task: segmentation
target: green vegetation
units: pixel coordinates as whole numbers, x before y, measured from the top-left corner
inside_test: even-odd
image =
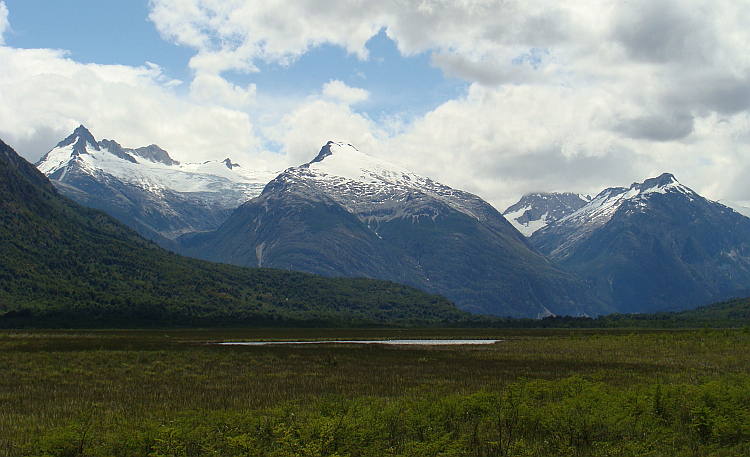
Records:
[[[0,332],[0,399],[0,455],[96,456],[405,455],[635,455],[726,456],[750,454],[750,333],[742,330],[625,332],[621,331],[515,330],[362,330],[291,330],[20,332]],[[398,346],[337,344],[274,346],[221,346],[203,343],[219,340],[394,338],[501,338],[503,342],[486,346]]]
[[[329,278],[270,269],[248,269],[185,258],[165,251],[101,211],[85,208],[58,194],[54,187],[42,174],[0,141],[0,327],[144,327],[163,326],[258,325],[421,324],[452,322],[466,315],[442,297],[391,282],[365,279]]]

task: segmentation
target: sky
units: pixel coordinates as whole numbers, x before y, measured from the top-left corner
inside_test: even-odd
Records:
[[[33,163],[82,123],[99,139],[112,139],[129,148],[158,144],[180,162],[230,158],[246,167],[278,171],[310,161],[328,140],[349,142],[362,152],[397,164],[442,183],[477,194],[501,211],[529,192],[568,191],[593,195],[610,186],[626,186],[666,172],[706,197],[750,204],[750,0],[161,0],[0,0],[0,137]]]

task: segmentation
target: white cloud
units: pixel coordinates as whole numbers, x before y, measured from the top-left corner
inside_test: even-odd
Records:
[[[339,45],[362,58],[367,56],[366,42],[382,28],[382,21],[378,20],[378,2],[322,2],[311,0],[288,2],[274,1],[262,2],[235,0],[150,0],[150,18],[164,37],[177,43],[187,45],[199,51],[191,61],[191,68],[218,73],[228,70],[253,71],[257,68],[253,63],[257,59],[290,62],[306,52],[312,47],[326,43]]]
[[[191,96],[196,102],[207,104],[216,104],[236,108],[242,108],[254,102],[256,93],[256,86],[252,83],[245,89],[239,87],[217,75],[205,73],[199,73],[194,78],[190,86]]]
[[[137,147],[155,143],[166,149],[179,160],[189,161],[231,156],[235,160],[249,160],[259,148],[258,141],[253,134],[253,126],[247,113],[214,105],[198,105],[184,100],[175,94],[170,80],[164,77],[158,67],[132,67],[113,65],[80,64],[69,59],[64,52],[44,49],[26,50],[0,47],[0,68],[4,69],[0,83],[0,134],[6,142],[39,147],[38,137],[51,138],[51,131],[58,134],[57,142],[83,122],[99,139],[106,138],[117,140],[126,146]],[[53,147],[53,142],[41,150],[19,151],[32,161]]]
[[[0,45],[4,45],[4,40],[3,35],[6,30],[10,29],[10,25],[8,19],[9,12],[4,2],[5,1],[0,1]]]
[[[264,134],[269,138],[278,143],[284,145],[288,166],[296,166],[310,161],[316,156],[322,146],[329,141],[341,141],[355,145],[359,149],[366,150],[373,155],[377,155],[381,145],[376,138],[386,136],[375,123],[360,114],[353,112],[347,104],[315,98],[311,98],[289,113],[283,116],[281,120],[264,129]]]
[[[370,94],[367,90],[348,86],[340,80],[332,80],[323,86],[323,96],[331,98],[343,102],[349,105],[369,99]]]
[[[164,38],[194,50],[190,97],[181,97],[156,65],[140,68],[77,64],[58,51],[0,49],[0,134],[12,133],[24,145],[85,123],[99,135],[137,146],[154,142],[185,158],[217,155],[254,158],[267,142],[284,151],[289,166],[309,161],[328,140],[347,141],[363,151],[390,160],[446,183],[475,192],[503,209],[529,191],[566,190],[592,193],[611,185],[626,185],[669,170],[681,181],[710,197],[750,201],[750,187],[744,184],[750,149],[750,3],[732,0],[533,0],[298,0],[294,1],[198,0],[150,0],[150,18]],[[429,52],[433,66],[470,83],[467,93],[445,103],[421,117],[405,123],[397,113],[383,113],[382,119],[372,119],[356,110],[357,104],[380,96],[333,79],[308,99],[272,99],[252,84],[241,88],[221,76],[226,72],[255,72],[267,61],[289,65],[316,46],[337,45],[361,59],[368,59],[367,41],[383,30],[404,56]],[[8,30],[7,11],[0,2],[0,32]]]

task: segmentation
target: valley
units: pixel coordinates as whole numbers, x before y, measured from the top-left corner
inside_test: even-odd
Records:
[[[477,197],[387,167],[368,177],[339,167],[333,176],[320,171],[338,151],[322,149],[318,160],[279,175],[256,197],[239,207],[216,231],[192,235],[186,242],[209,247],[216,238],[245,240],[247,267],[213,263],[168,252],[101,211],[81,206],[64,197],[38,170],[0,142],[2,272],[0,284],[0,338],[0,395],[6,408],[0,416],[0,452],[7,456],[389,455],[743,455],[749,452],[750,316],[747,299],[733,300],[685,312],[630,315],[611,313],[593,320],[579,310],[603,304],[574,273],[552,263],[493,208]],[[512,286],[524,285],[534,297],[531,301],[514,292],[500,304],[520,302],[523,319],[467,313],[443,296],[423,291],[441,291],[437,267],[472,293],[482,292],[459,274],[467,265],[470,277],[487,268],[493,255],[512,262],[492,268]],[[400,259],[401,268],[415,261],[425,281],[419,289],[390,280],[323,276],[265,267],[277,258],[323,266],[351,260],[359,248],[344,243],[361,238],[372,242],[372,252]],[[695,223],[697,213],[729,216],[741,230],[747,223],[729,209],[704,201],[669,177],[646,183],[630,194],[661,198],[673,189],[703,210],[686,217]],[[326,248],[315,254],[301,244],[288,244],[279,251],[280,235],[313,240],[312,246],[343,242],[328,262]],[[552,230],[607,198],[595,198],[532,234],[532,238]],[[565,300],[573,313],[539,318],[538,306],[552,307]],[[531,283],[513,276],[525,261],[530,275],[553,272]],[[377,212],[354,197],[363,192],[382,205]],[[342,191],[326,194],[315,179]],[[617,220],[618,208],[599,227]],[[718,240],[732,240],[744,232],[736,231]],[[573,284],[573,295],[555,291]],[[420,344],[425,340],[453,344]]]
[[[0,389],[5,407],[0,419],[0,453],[7,455],[263,455],[403,455],[524,454],[605,456],[613,453],[677,455],[743,455],[749,451],[748,409],[750,336],[747,330],[715,331],[383,329],[339,330],[310,329],[227,330],[90,331],[0,331]],[[332,342],[315,345],[217,346],[204,343],[222,341],[367,340],[388,338],[411,339],[458,338],[491,338],[503,341],[492,345],[436,346],[362,345]]]

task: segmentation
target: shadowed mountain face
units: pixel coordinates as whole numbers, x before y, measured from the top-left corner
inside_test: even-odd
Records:
[[[750,219],[721,204],[707,200],[681,184],[669,173],[635,184],[627,188],[612,188],[604,190],[581,209],[534,233],[530,240],[543,253],[590,281],[600,294],[610,294],[618,312],[645,312],[686,309],[733,295],[746,294],[750,286]]]
[[[112,140],[97,141],[85,127],[81,126],[38,161],[37,167],[51,179],[61,193],[86,206],[103,210],[145,236],[168,248],[175,248],[174,239],[186,233],[216,229],[240,204],[259,194],[265,184],[274,177],[275,173],[255,172],[244,169],[229,159],[198,164],[183,164],[171,158],[167,152],[155,145],[134,149],[124,148]]]
[[[249,269],[185,258],[163,250],[102,211],[86,208],[61,195],[44,175],[0,140],[0,327],[27,326],[61,326],[65,327],[183,325],[272,325],[291,323],[427,323],[456,321],[465,315],[443,297],[427,294],[417,289],[390,282],[365,279],[327,278],[301,273],[267,269]]]
[[[181,239],[184,253],[211,260],[249,266],[267,266],[335,276],[365,276],[401,282],[444,295],[465,310],[504,316],[537,317],[550,314],[595,315],[609,311],[605,304],[593,297],[579,279],[553,266],[495,209],[474,195],[439,184],[394,165],[365,155],[349,145],[331,142],[308,164],[287,170],[267,185],[260,196],[243,205],[216,231],[197,235],[187,235]]]

